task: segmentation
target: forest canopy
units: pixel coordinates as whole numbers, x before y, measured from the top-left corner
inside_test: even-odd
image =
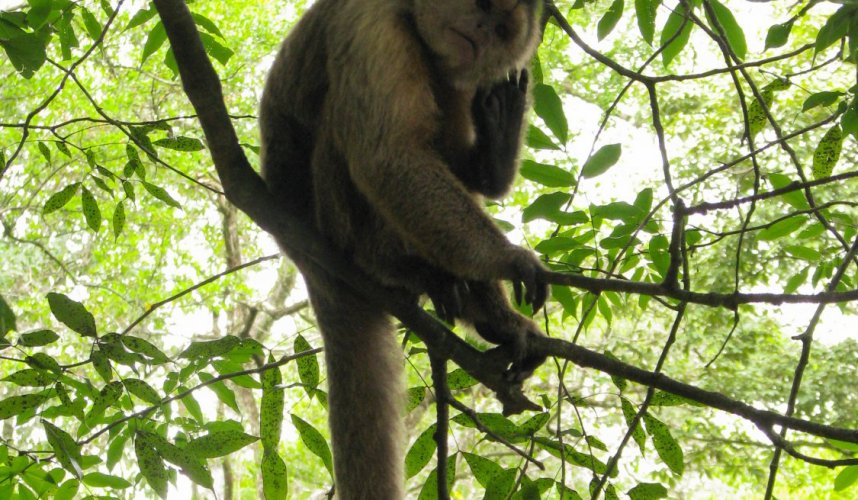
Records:
[[[0,498],[325,498],[333,493],[323,347],[299,272],[274,244],[273,233],[396,316],[406,366],[408,449],[405,466],[409,497],[486,498],[851,498],[858,487],[858,350],[854,322],[858,309],[858,172],[855,167],[858,126],[858,3],[808,0],[791,3],[736,0],[584,0],[547,2],[543,40],[530,67],[532,102],[519,179],[510,195],[485,207],[512,241],[535,250],[550,270],[551,298],[534,318],[549,336],[532,346],[550,358],[522,387],[501,376],[508,355],[439,320],[430,301],[417,307],[380,288],[327,246],[306,221],[291,220],[258,178],[257,107],[265,76],[280,42],[310,2],[252,2],[158,1],[31,0],[0,2],[0,393]],[[446,377],[439,377],[429,351],[446,361]],[[437,428],[446,430],[446,453],[438,454]],[[448,419],[435,414],[441,405],[450,407]]]

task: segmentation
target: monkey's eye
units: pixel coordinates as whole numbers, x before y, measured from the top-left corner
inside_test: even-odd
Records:
[[[479,9],[485,12],[490,12],[492,5],[491,0],[476,0],[476,4]]]

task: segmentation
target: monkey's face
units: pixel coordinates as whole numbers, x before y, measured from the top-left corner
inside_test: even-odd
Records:
[[[442,69],[456,85],[479,85],[497,81],[511,70],[521,68],[533,54],[539,38],[538,27],[542,0],[415,0],[415,20],[420,35],[437,58]]]

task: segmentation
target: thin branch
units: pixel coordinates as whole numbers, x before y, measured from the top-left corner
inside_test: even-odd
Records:
[[[120,335],[124,335],[129,332],[157,309],[182,297],[208,284],[228,275],[263,262],[280,258],[280,254],[272,254],[272,255],[261,257],[235,267],[226,270],[216,275],[210,277],[165,299],[164,299],[149,306],[146,311],[122,331]]]
[[[122,424],[130,420],[143,417],[169,403],[183,398],[202,388],[227,380],[243,376],[258,374],[268,370],[282,366],[294,360],[308,356],[315,355],[323,351],[321,347],[289,355],[285,355],[276,361],[254,368],[223,374],[203,382],[172,396],[163,399],[159,402],[136,412],[126,415],[121,418],[114,421],[92,434],[88,437],[80,442],[81,445],[89,444],[101,435]]]

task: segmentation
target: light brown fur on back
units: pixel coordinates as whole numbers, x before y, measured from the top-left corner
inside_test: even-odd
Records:
[[[402,289],[416,297],[427,290],[398,262],[413,259],[463,280],[485,283],[484,294],[471,300],[464,310],[472,323],[497,324],[499,342],[518,341],[539,330],[530,321],[511,310],[497,279],[522,279],[521,273],[541,269],[538,260],[529,252],[509,243],[482,209],[480,200],[455,176],[445,158],[473,147],[475,134],[469,106],[478,87],[505,77],[510,70],[520,68],[531,56],[538,39],[536,0],[493,0],[489,14],[467,0],[318,0],[305,14],[282,45],[267,81],[260,108],[263,175],[272,191],[288,198],[294,214],[313,221],[317,229],[361,268],[386,286]],[[305,259],[294,256],[306,279],[326,349],[331,425],[338,496],[345,499],[402,499],[403,475],[401,358],[388,316],[348,290]],[[491,25],[461,25],[469,19]],[[509,39],[495,40],[502,29]],[[466,31],[464,39],[450,29]]]

